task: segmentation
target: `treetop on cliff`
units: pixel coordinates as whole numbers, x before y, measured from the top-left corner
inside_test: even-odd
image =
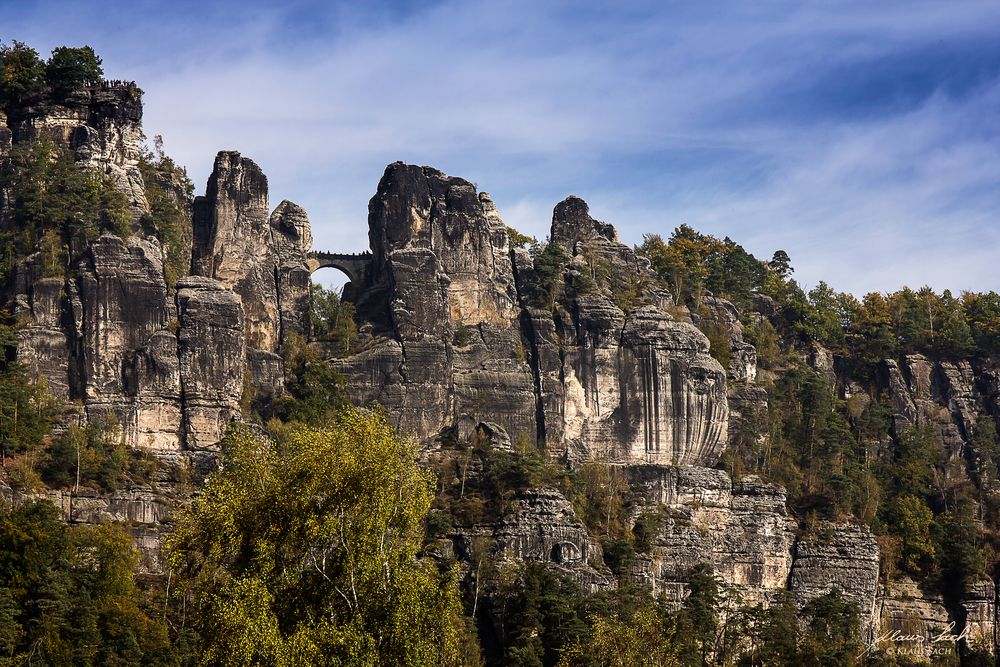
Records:
[[[102,61],[91,46],[73,47],[62,46],[54,48],[48,61],[43,61],[37,51],[23,43],[15,40],[9,45],[0,43],[0,107],[7,108],[32,95],[42,93],[48,90],[59,96],[63,96],[83,86],[100,83],[103,75]]]

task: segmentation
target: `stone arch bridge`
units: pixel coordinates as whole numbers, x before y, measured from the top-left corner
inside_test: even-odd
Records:
[[[311,251],[307,254],[306,265],[311,274],[322,268],[332,267],[342,271],[354,285],[361,285],[365,282],[372,260],[372,252],[350,253],[334,253],[322,251]]]

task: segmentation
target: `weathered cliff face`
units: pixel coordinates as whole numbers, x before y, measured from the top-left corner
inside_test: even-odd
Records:
[[[454,555],[467,562],[473,562],[478,556],[477,550],[484,549],[492,559],[501,561],[540,562],[555,568],[578,583],[586,592],[593,593],[614,588],[616,584],[615,579],[604,565],[601,544],[589,535],[584,525],[577,517],[570,502],[557,489],[537,488],[524,491],[514,501],[512,510],[499,521],[460,528],[453,534],[450,547]]]
[[[780,592],[790,590],[800,605],[836,587],[859,606],[865,640],[879,623],[879,549],[869,529],[852,524],[823,523],[803,536],[796,520],[787,512],[785,490],[750,476],[734,483],[724,471],[702,467],[643,464],[615,466],[615,492],[628,511],[627,529],[638,535],[640,523],[645,537],[636,543],[637,555],[624,576],[679,606],[687,594],[687,583],[699,565],[707,564],[736,594],[743,605],[770,604]],[[463,521],[464,512],[456,513],[452,532],[445,536],[441,552],[455,556],[471,570],[485,555],[496,561],[536,561],[558,569],[591,593],[616,587],[619,582],[606,565],[601,543],[587,531],[569,500],[555,488],[531,487],[518,492],[502,515]],[[460,450],[460,476],[441,478],[445,488],[461,486],[462,494],[475,487],[493,463],[483,452],[513,452],[506,434],[498,424],[482,423],[475,428],[472,451]]]
[[[626,460],[645,460],[651,462],[701,465],[714,463],[724,447],[728,417],[724,370],[708,353],[708,340],[691,324],[674,322],[654,305],[638,308],[627,320],[622,333],[622,350],[619,356],[619,368],[622,379],[621,421],[632,435],[627,445]]]
[[[194,240],[192,254],[192,273],[217,280],[224,287],[232,290],[241,297],[246,317],[247,343],[253,349],[274,352],[279,348],[280,325],[277,290],[274,270],[278,263],[271,235],[269,216],[267,179],[255,163],[236,152],[219,152],[204,197],[197,197],[194,202]]]
[[[948,460],[960,459],[971,438],[975,424],[985,413],[981,406],[987,405],[990,400],[987,376],[981,379],[970,361],[932,361],[921,355],[908,355],[899,363],[894,360],[886,360],[883,364],[881,379],[887,391],[893,413],[894,428],[898,433],[912,427],[929,427],[942,446]],[[981,392],[980,385],[987,391]]]
[[[292,202],[284,201],[269,215],[268,210],[268,190],[266,176],[254,162],[236,152],[223,151],[218,154],[204,196],[195,198],[193,209],[194,237],[192,255],[192,274],[217,280],[220,286],[238,296],[244,313],[246,376],[248,386],[261,401],[282,394],[284,372],[279,350],[287,336],[307,334],[310,283],[307,257],[312,241],[308,218],[304,210]]]
[[[786,512],[784,491],[750,478],[734,485],[724,472],[705,468],[691,467],[644,466],[629,468],[632,487],[637,494],[637,513],[667,509],[666,520],[649,554],[638,559],[632,577],[653,587],[654,593],[663,593],[677,602],[682,601],[686,583],[696,565],[708,563],[723,580],[736,587],[749,603],[768,603],[776,592],[786,588],[792,566],[796,523]]]
[[[767,391],[757,383],[757,350],[744,340],[740,314],[735,305],[727,300],[709,294],[702,297],[700,310],[692,314],[692,320],[701,327],[711,328],[721,333],[718,341],[727,345],[729,362],[726,369],[727,387],[727,403],[729,410],[729,427],[726,442],[731,443],[740,436],[741,431],[749,422],[752,432],[754,423],[767,409]]]
[[[986,464],[988,453],[976,451],[973,435],[978,421],[993,419],[997,412],[998,383],[995,363],[984,359],[952,361],[930,358],[917,354],[881,361],[873,382],[852,376],[850,360],[836,357],[822,347],[814,346],[805,359],[815,371],[833,385],[841,398],[856,402],[861,406],[880,401],[889,406],[893,432],[897,438],[912,428],[925,429],[939,449],[945,475],[934,483],[944,488],[973,484],[970,471],[985,471],[976,481],[986,493],[996,493],[996,480]],[[964,650],[979,649],[994,653],[997,645],[997,597],[994,582],[987,578],[974,583],[965,595],[953,590],[955,599],[948,601],[928,584],[901,576],[883,584],[876,599],[875,621],[869,634],[875,644],[891,653],[926,659],[956,653],[960,643]],[[961,636],[965,637],[958,643],[953,636]],[[878,448],[889,443],[874,443]]]
[[[866,526],[825,524],[808,536],[798,541],[795,548],[795,556],[790,579],[790,588],[797,598],[803,602],[828,592],[835,588],[841,591],[845,597],[858,605],[863,639],[870,640],[873,630],[880,623],[876,600],[879,589],[879,548],[870,530]]]
[[[84,400],[89,418],[113,414],[131,442],[141,447],[168,450],[180,449],[180,391],[175,354],[163,349],[163,340],[172,341],[175,335],[167,329],[172,313],[163,276],[162,251],[158,243],[135,236],[127,242],[106,234],[90,245],[90,260],[77,268],[77,275],[72,278],[71,304],[76,329],[73,338],[80,343],[79,377],[84,380]]]
[[[947,655],[956,653],[957,647],[951,636],[959,634],[940,595],[926,590],[915,581],[907,577],[902,577],[887,584],[883,593],[877,601],[879,621],[872,643],[888,653],[925,660],[931,659],[936,655]]]
[[[591,280],[595,285],[584,290],[563,288],[564,298],[553,314],[555,338],[541,337],[539,346],[557,345],[559,365],[540,364],[540,372],[558,376],[561,384],[552,386],[558,400],[542,400],[543,406],[550,406],[545,424],[556,422],[554,446],[565,449],[571,461],[599,457],[622,463],[636,461],[682,464],[709,464],[715,461],[723,446],[728,417],[724,371],[708,353],[708,340],[691,324],[676,322],[666,310],[673,304],[669,293],[652,272],[646,259],[638,256],[632,248],[620,243],[612,225],[591,218],[586,202],[571,196],[554,207],[551,237],[571,258],[563,281]],[[542,332],[550,328],[539,320],[546,316],[536,312],[530,321]],[[527,261],[522,259],[522,276],[531,277]],[[540,357],[554,358],[554,349],[539,352]]]
[[[129,445],[165,452],[181,450],[184,436],[181,424],[182,401],[175,341],[176,308],[164,278],[165,251],[158,238],[140,225],[140,218],[149,210],[139,165],[141,133],[141,93],[134,86],[112,87],[98,86],[78,91],[59,103],[43,99],[30,106],[12,110],[7,120],[13,141],[24,142],[46,135],[59,147],[71,151],[77,162],[102,174],[124,194],[132,212],[131,233],[126,240],[106,233],[82,248],[75,248],[61,276],[44,273],[37,255],[22,258],[16,263],[10,295],[19,324],[18,358],[47,380],[49,389],[58,398],[81,403],[85,418],[112,417],[120,426]]]
[[[306,211],[294,203],[284,200],[276,207],[269,220],[271,241],[275,249],[276,263],[275,267],[276,285],[280,319],[280,340],[292,335],[306,336],[308,332],[309,294],[311,282],[311,273],[306,263],[306,257],[312,246],[311,228]]]
[[[386,405],[402,430],[428,442],[450,430],[465,438],[474,424],[485,418],[501,424],[514,439],[540,443],[547,451],[577,461],[600,457],[618,462],[712,463],[724,446],[728,420],[725,373],[708,352],[708,340],[693,325],[677,322],[664,310],[672,302],[644,259],[619,242],[612,226],[592,219],[584,201],[572,197],[555,207],[551,240],[563,247],[570,260],[556,290],[564,295],[551,310],[532,305],[533,265],[525,250],[511,250],[506,230],[492,201],[468,182],[425,167],[390,164],[370,205],[369,233],[373,254],[371,280],[358,295],[359,317],[377,335],[365,351],[334,362],[348,378],[351,395],[358,404],[376,400]],[[616,304],[613,282],[582,292],[568,286],[584,273],[626,279],[635,293],[631,302]]]
[[[18,324],[18,358],[44,379],[55,397],[80,405],[83,419],[114,418],[129,446],[153,451],[165,464],[186,466],[192,459],[200,466],[206,450],[212,450],[232,419],[239,417],[239,403],[248,373],[259,391],[273,395],[280,392],[283,372],[278,350],[284,323],[288,332],[304,333],[309,287],[306,257],[312,237],[304,210],[286,201],[268,215],[266,179],[254,163],[234,153],[220,152],[205,196],[198,200],[191,230],[178,230],[181,240],[195,237],[195,247],[179,246],[180,259],[193,256],[194,272],[206,277],[181,278],[175,285],[168,283],[166,250],[144,216],[149,211],[140,163],[141,117],[140,93],[136,88],[99,86],[75,92],[58,105],[49,99],[10,112],[3,137],[21,143],[45,135],[75,156],[77,162],[107,176],[124,193],[132,211],[131,233],[125,239],[107,233],[74,251],[60,277],[46,273],[38,254],[18,259],[8,293]],[[174,175],[150,170],[152,177],[183,214],[192,212],[186,189]],[[0,218],[10,224],[6,208]]]
[[[142,136],[141,122],[142,116],[141,91],[134,86],[113,86],[103,85],[81,89],[60,100],[41,99],[30,105],[11,109],[6,118],[6,129],[13,142],[29,141],[44,136],[53,140],[56,145],[73,151],[78,161],[110,177],[118,189],[126,194],[136,216],[148,210],[143,180],[138,166]],[[0,129],[0,145],[4,133]]]
[[[996,653],[997,642],[1000,641],[998,634],[997,591],[993,581],[987,578],[972,583],[969,591],[961,602],[961,610],[964,617],[964,628],[965,632],[964,647],[968,650],[983,650],[992,654]]]
[[[244,312],[239,296],[212,279],[191,276],[178,282],[177,301],[181,324],[177,337],[180,373],[185,402],[184,424],[188,448],[196,451],[214,447],[231,421],[239,415],[239,402],[243,389],[247,365],[244,332]]]
[[[386,406],[402,431],[427,441],[448,429],[457,429],[464,438],[482,417],[498,422],[514,437],[534,442],[538,433],[533,379],[518,321],[519,315],[507,234],[490,198],[465,180],[446,176],[433,169],[396,163],[388,167],[370,204],[369,235],[373,252],[372,281],[358,298],[361,319],[376,328],[377,337],[365,352],[334,362],[348,378],[350,395],[361,404],[375,399]]]

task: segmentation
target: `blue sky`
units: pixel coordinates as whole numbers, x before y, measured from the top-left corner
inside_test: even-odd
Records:
[[[286,197],[308,208],[319,248],[355,251],[367,247],[367,203],[386,164],[398,159],[432,166],[473,181],[493,195],[507,224],[544,238],[554,204],[570,193],[586,198],[595,216],[615,224],[626,242],[639,242],[645,232],[667,234],[680,223],[736,240],[761,258],[782,247],[791,255],[798,280],[809,288],[821,280],[855,294],[929,284],[937,289],[1000,289],[996,266],[1000,255],[1000,2],[757,2],[411,2],[40,2],[0,0],[0,38],[25,40],[44,54],[57,45],[91,44],[103,57],[108,77],[135,79],[146,92],[145,133],[163,135],[167,151],[185,166],[201,191],[217,150],[236,149],[260,163],[270,179],[272,207]]]

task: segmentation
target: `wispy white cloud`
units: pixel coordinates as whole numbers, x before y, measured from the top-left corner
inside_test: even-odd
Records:
[[[998,247],[1000,198],[999,47],[975,50],[975,44],[1000,43],[1000,5],[994,2],[636,3],[625,9],[584,2],[473,3],[452,1],[415,4],[238,3],[103,3],[104,13],[71,2],[17,4],[0,36],[24,39],[42,47],[89,41],[103,54],[110,75],[134,78],[146,89],[146,132],[164,134],[168,150],[203,184],[217,149],[237,149],[258,161],[270,177],[272,199],[293,198],[311,211],[318,245],[355,250],[366,246],[366,205],[385,164],[400,158],[469,178],[492,193],[507,221],[537,236],[546,235],[552,205],[571,192],[587,198],[596,214],[618,226],[625,241],[638,242],[643,232],[667,232],[680,222],[735,239],[764,257],[780,246],[791,253],[803,283],[826,282],[858,293],[926,282],[940,288],[995,288],[991,253]]]

